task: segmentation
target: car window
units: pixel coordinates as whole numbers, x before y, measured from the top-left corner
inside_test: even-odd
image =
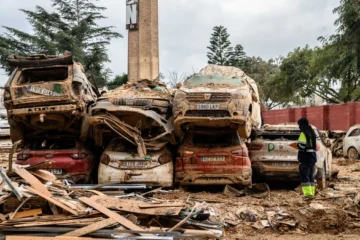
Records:
[[[355,129],[349,134],[349,138],[350,137],[358,136],[359,134],[359,129]]]
[[[218,147],[223,147],[238,146],[242,143],[241,142],[240,138],[236,132],[232,133],[233,132],[225,133],[216,133],[212,132],[206,133],[200,132],[202,133],[194,133],[193,132],[191,141],[192,145],[200,147],[207,147],[211,148]]]
[[[76,141],[74,138],[50,137],[42,138],[36,138],[33,142],[30,147],[31,150],[61,150],[72,149],[76,148]]]
[[[68,77],[68,67],[53,67],[49,68],[44,68],[26,69],[22,71],[20,76],[17,82],[19,84],[38,83],[38,82],[59,81],[63,81],[67,79]]]
[[[132,144],[127,141],[123,141],[119,139],[115,139],[110,142],[107,148],[107,151],[120,152],[137,153],[137,146]]]

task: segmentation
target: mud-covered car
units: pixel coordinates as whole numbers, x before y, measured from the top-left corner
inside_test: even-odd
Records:
[[[66,53],[62,56],[57,56],[37,55],[25,57],[19,57],[13,56],[8,59],[9,64],[15,69],[12,73],[4,89],[4,103],[8,113],[11,137],[12,141],[22,140],[23,144],[27,140],[31,139],[30,134],[35,131],[38,132],[51,130],[55,129],[61,131],[69,130],[71,132],[80,134],[81,125],[81,121],[85,115],[88,105],[96,101],[96,96],[94,88],[87,79],[82,64],[73,61],[71,53]]]
[[[183,137],[188,129],[192,127],[229,127],[237,129],[242,138],[249,138],[253,129],[258,129],[261,125],[261,115],[259,97],[257,86],[254,80],[248,77],[244,72],[239,69],[232,67],[209,65],[196,74],[187,79],[181,87],[175,92],[173,111],[175,132],[178,137]]]
[[[254,177],[259,180],[267,179],[272,180],[286,180],[299,181],[299,165],[297,157],[298,151],[295,147],[300,134],[300,130],[297,124],[293,123],[288,124],[274,125],[264,125],[257,133],[257,138],[249,144],[250,159],[251,159]],[[320,187],[325,189],[326,183],[326,178],[330,177],[332,168],[332,152],[327,148],[323,138],[316,127],[312,126],[316,134],[318,151],[316,152],[317,158],[315,173]]]
[[[101,157],[98,173],[98,184],[115,182],[116,183],[143,183],[149,186],[171,187],[173,184],[173,157],[170,151],[165,147],[159,150],[152,151],[148,151],[146,156],[144,157],[139,156],[136,146],[125,140],[120,138],[115,138],[107,146]]]
[[[10,135],[10,126],[7,119],[7,113],[5,108],[0,108],[0,137],[9,137]]]
[[[97,146],[105,146],[113,139],[117,137],[121,137],[136,146],[138,152],[141,157],[145,157],[148,151],[160,150],[173,139],[173,128],[171,120],[172,110],[172,97],[164,85],[156,81],[143,80],[136,84],[128,84],[104,94],[91,108],[91,117],[88,118],[89,122],[93,128],[95,142]]]
[[[359,159],[360,145],[360,124],[358,124],[356,125],[351,127],[346,134],[343,141],[343,153],[344,157],[348,157],[350,159],[348,160],[354,161]]]
[[[45,161],[49,161],[52,163],[41,168],[51,172],[56,175],[58,179],[67,179],[72,181],[75,183],[90,183],[94,170],[94,154],[89,150],[85,144],[81,142],[74,136],[49,134],[41,134],[41,135],[33,137],[31,143],[28,143],[22,151],[17,154],[17,159],[16,163],[20,165],[31,165],[29,166],[40,165]]]
[[[183,141],[178,150],[176,161],[175,182],[181,185],[224,185],[228,184],[248,186],[252,184],[252,170],[247,148],[235,129],[208,129],[196,128],[188,131]]]

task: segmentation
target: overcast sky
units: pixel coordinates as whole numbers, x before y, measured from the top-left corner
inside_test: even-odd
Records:
[[[285,55],[296,47],[306,45],[315,46],[319,44],[316,38],[331,34],[335,31],[334,22],[336,17],[331,11],[339,4],[339,0],[159,0],[160,40],[160,71],[164,73],[175,70],[180,73],[191,73],[199,70],[207,64],[207,59],[206,55],[212,28],[217,25],[222,25],[228,28],[232,44],[242,44],[248,56],[259,56],[265,59],[269,59],[281,55]],[[108,65],[115,75],[127,71],[127,33],[125,29],[125,0],[101,0],[97,3],[108,8],[103,14],[109,18],[100,22],[101,26],[113,25],[117,31],[124,35],[124,38],[113,40],[109,49],[109,55],[112,62]],[[35,4],[51,10],[51,0],[0,0],[0,25],[12,27],[31,33],[31,28],[24,14],[17,9],[35,10]],[[4,83],[8,77],[0,70],[0,84]],[[1,34],[4,29],[0,29]]]

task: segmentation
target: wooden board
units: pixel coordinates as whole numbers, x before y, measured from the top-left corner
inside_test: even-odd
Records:
[[[18,212],[11,218],[16,219],[27,217],[28,217],[36,215],[38,215],[42,214],[42,210],[40,207],[39,209],[35,209],[19,212]]]
[[[63,220],[47,221],[34,221],[30,223],[27,223],[14,225],[14,227],[26,227],[39,226],[58,225],[78,224],[82,224],[86,225],[91,223],[101,221],[105,219],[101,217],[99,218],[94,218],[76,219]]]
[[[6,236],[6,240],[114,240],[112,239],[106,239],[102,238],[102,239],[97,238],[97,239],[92,238],[88,238],[70,237],[44,237],[26,236]]]
[[[111,218],[109,218],[104,220],[96,222],[82,228],[80,228],[62,235],[60,236],[64,236],[79,237],[90,233],[101,229],[112,225],[116,223],[117,223],[117,221]]]
[[[52,195],[46,188],[43,183],[42,183],[35,177],[25,169],[23,168],[24,169],[19,169],[14,172],[17,174],[27,182],[35,189],[39,192],[50,197]]]
[[[37,170],[31,170],[30,172],[37,177],[41,179],[46,181],[53,182],[57,180],[57,177],[53,174],[48,171],[39,169],[35,169]]]
[[[157,208],[172,207],[184,207],[185,205],[186,204],[178,203],[173,203],[171,204],[138,204],[139,208]]]
[[[66,211],[75,215],[76,215],[80,214],[76,211],[72,209],[48,195],[43,193],[44,192],[37,191],[37,190],[32,188],[28,186],[27,186],[24,188],[39,196],[45,199],[59,207]]]
[[[182,206],[178,207],[163,207],[159,205],[161,207],[144,208],[140,208],[141,205],[149,205],[143,202],[130,199],[120,199],[109,197],[92,196],[91,199],[103,206],[112,209],[114,209],[126,212],[141,214],[147,215],[164,216],[175,216],[179,215],[180,211],[182,210]]]
[[[138,231],[144,231],[144,229],[138,226],[130,221],[124,217],[120,215],[97,203],[91,199],[90,198],[82,197],[78,199],[79,200],[109,217],[115,220],[122,225],[127,228],[131,230]],[[147,234],[141,234],[140,235],[147,236],[151,236],[153,235]]]

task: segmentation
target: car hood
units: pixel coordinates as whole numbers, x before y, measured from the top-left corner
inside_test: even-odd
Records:
[[[220,85],[213,85],[215,86],[203,87],[196,87],[192,88],[182,87],[178,90],[185,92],[186,93],[191,93],[208,92],[212,92],[229,93],[235,93],[242,90],[247,90],[247,86],[234,88],[230,88],[229,86],[223,87]]]

